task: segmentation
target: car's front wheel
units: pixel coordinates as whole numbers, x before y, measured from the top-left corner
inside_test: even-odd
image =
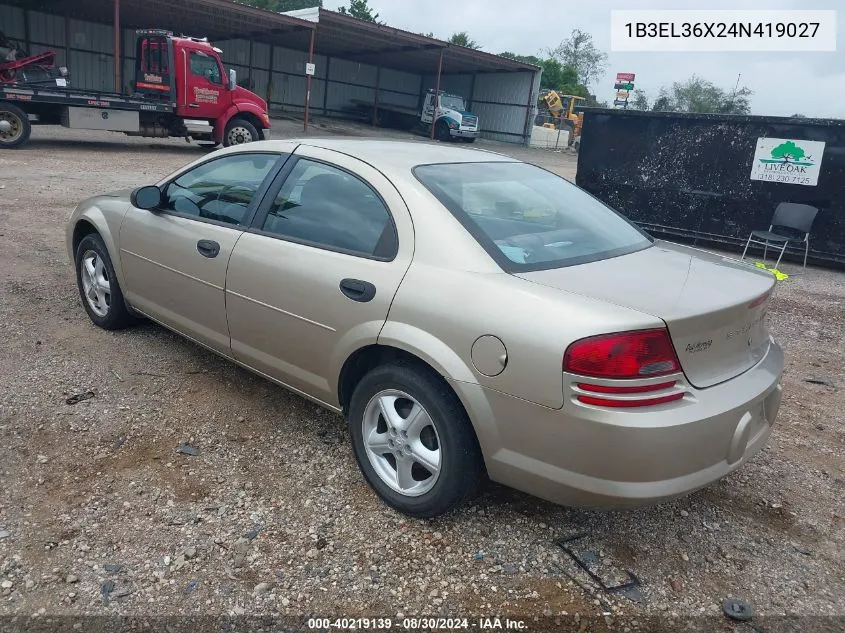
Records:
[[[463,407],[455,395],[441,378],[426,368],[412,363],[401,362],[378,367],[363,377],[353,393],[348,414],[353,449],[360,468],[368,483],[387,504],[403,513],[420,518],[428,518],[447,512],[478,492],[484,480],[484,466],[479,445]]]
[[[84,308],[95,325],[108,330],[114,330],[124,328],[132,324],[135,320],[128,310],[107,249],[101,237],[95,233],[84,236],[77,247],[75,260],[77,283]]]

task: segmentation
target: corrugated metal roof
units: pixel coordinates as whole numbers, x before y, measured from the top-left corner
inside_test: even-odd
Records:
[[[120,0],[120,16],[122,26],[130,28],[167,28],[177,34],[207,36],[210,40],[243,38],[278,43],[288,35],[299,32],[305,35],[299,40],[307,42],[309,33],[316,25],[312,22],[226,0]],[[59,2],[52,0],[2,0],[6,4],[14,5],[30,10],[107,24],[112,24],[114,16],[114,0],[78,0]]]
[[[325,9],[313,9],[282,14],[241,4],[232,0],[120,0],[120,17],[123,28],[166,28],[179,34],[208,37],[212,42],[218,40],[244,39],[307,51],[312,30],[316,29],[316,53],[328,56],[419,74],[436,72],[440,51],[443,51],[443,74],[472,73],[533,72],[540,70],[531,65],[477,50],[467,48],[392,27],[368,22]],[[3,4],[12,4],[26,9],[107,24],[112,24],[114,15],[114,0],[74,0],[70,3],[53,0],[3,0]]]
[[[443,50],[443,73],[532,72],[539,71],[537,67],[489,53],[452,44],[386,25],[376,24],[320,8],[316,42],[316,50],[321,54],[419,73],[429,73],[437,67],[439,54]]]

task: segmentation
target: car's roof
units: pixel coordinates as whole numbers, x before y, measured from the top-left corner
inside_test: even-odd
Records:
[[[298,138],[280,140],[286,144],[293,143],[317,147],[346,154],[364,161],[379,169],[388,170],[410,170],[419,165],[442,163],[486,162],[514,162],[516,159],[495,152],[479,149],[460,148],[450,145],[422,140],[413,140],[409,141],[381,139],[353,138]],[[269,149],[277,142],[272,140],[261,143]]]

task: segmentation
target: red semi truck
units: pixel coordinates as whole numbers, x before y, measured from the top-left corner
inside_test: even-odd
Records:
[[[32,124],[58,124],[71,128],[116,131],[136,136],[153,137],[183,137],[215,146],[221,144],[227,146],[269,138],[270,121],[266,100],[237,84],[235,70],[225,73],[219,50],[204,39],[174,36],[171,32],[160,30],[138,30],[137,35],[135,73],[131,96],[74,88],[65,68],[54,70],[45,64],[44,54],[37,56],[38,72],[27,75],[27,57],[0,61],[0,148],[14,148],[25,144],[30,136]]]

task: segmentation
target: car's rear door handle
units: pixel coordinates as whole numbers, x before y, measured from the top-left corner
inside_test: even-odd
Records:
[[[200,108],[200,105],[198,104],[192,103],[187,106],[190,108]]]
[[[340,290],[345,296],[355,301],[362,302],[369,302],[376,296],[376,287],[371,283],[365,281],[348,278],[340,281]]]
[[[220,253],[220,245],[216,241],[203,239],[198,241],[196,247],[198,252],[203,256],[209,258],[214,258]]]

